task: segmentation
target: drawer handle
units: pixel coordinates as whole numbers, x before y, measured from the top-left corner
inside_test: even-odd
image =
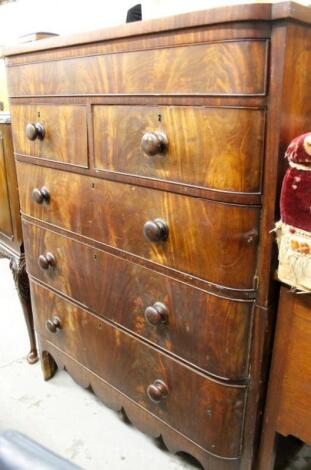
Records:
[[[44,139],[45,134],[45,130],[43,125],[39,123],[28,123],[26,126],[26,135],[29,140],[33,141],[37,139],[42,140]]]
[[[168,237],[168,227],[165,221],[164,221],[160,219],[156,219],[153,221],[147,221],[144,225],[144,235],[146,239],[152,242],[156,242],[165,241]]]
[[[40,188],[42,189],[35,188],[32,192],[32,200],[38,204],[42,204],[43,202],[47,202],[47,204],[50,200],[50,195],[48,189],[45,187]]]
[[[146,132],[143,136],[141,142],[141,147],[144,153],[149,156],[154,156],[158,154],[164,153],[166,151],[168,143],[166,135],[160,132]]]
[[[62,328],[61,322],[59,318],[55,316],[51,318],[53,319],[48,319],[46,322],[46,329],[51,333],[56,333],[57,331],[58,330]]]
[[[156,379],[153,384],[149,385],[147,389],[147,394],[150,400],[155,403],[159,403],[159,402],[167,397],[168,393],[168,387],[162,380]]]
[[[56,265],[56,259],[54,255],[51,253],[49,252],[44,255],[40,255],[38,259],[38,263],[41,269],[46,270],[48,270],[50,266],[51,267],[55,267]]]
[[[168,322],[168,310],[166,306],[162,303],[161,302],[157,302],[152,305],[153,306],[148,306],[145,310],[144,314],[146,321],[150,324],[155,326],[160,324],[164,324]]]

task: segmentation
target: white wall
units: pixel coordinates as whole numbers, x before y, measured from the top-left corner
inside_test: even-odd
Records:
[[[169,15],[237,3],[250,3],[250,0],[127,0],[16,0],[18,1],[0,6],[0,46],[15,43],[18,37],[30,33],[41,31],[55,32],[61,34],[67,34],[88,31],[118,24],[124,23],[128,8],[138,3],[142,3],[143,17],[144,19]],[[301,3],[309,4],[311,0],[300,0]],[[266,0],[257,0],[260,4]]]
[[[8,3],[0,6],[0,45],[7,45],[16,42],[17,38],[23,35],[41,31],[54,32],[60,34],[68,34],[77,32],[88,31],[112,25],[124,23],[127,11],[129,7],[135,4],[135,0],[38,0],[18,0],[13,3]]]

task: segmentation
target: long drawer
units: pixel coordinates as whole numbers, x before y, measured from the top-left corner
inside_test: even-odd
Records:
[[[35,283],[31,283],[32,296],[37,332],[91,370],[130,398],[204,448],[218,455],[226,457],[235,457],[240,454],[246,391],[245,387],[223,385],[198,373],[120,330]]]
[[[264,138],[264,110],[234,108],[192,107],[172,106],[168,107],[148,106],[93,106],[95,167],[102,170],[125,173],[194,185],[223,191],[253,193],[259,193],[261,189],[261,172]]]
[[[107,181],[100,179],[26,164],[18,163],[17,167],[20,192],[21,210],[26,214],[84,236],[159,264],[187,273],[216,284],[241,289],[252,289],[256,266],[259,216],[259,208],[224,204],[131,185]],[[33,201],[32,194],[35,188],[37,196],[42,187],[47,188],[49,195],[48,202],[39,204]]]
[[[88,167],[88,161],[87,120],[86,110],[86,106],[78,105],[39,104],[35,105],[20,105],[11,106],[12,119],[13,125],[12,127],[15,153],[18,153],[47,160],[60,162],[83,167]],[[26,127],[30,126],[31,140],[27,136]],[[39,123],[41,132],[37,131]]]
[[[8,68],[9,96],[13,96],[100,94],[128,94],[132,95],[143,94],[147,95],[158,94],[178,95],[197,94],[224,95],[262,95],[266,93],[267,62],[268,41],[264,40],[236,40],[229,41],[145,50],[98,55],[65,59],[48,62],[40,62]]]
[[[27,258],[27,267],[29,274],[64,294],[76,300],[101,316],[106,317],[142,337],[208,372],[223,378],[236,379],[246,378],[248,374],[248,350],[252,317],[253,302],[234,301],[212,295],[130,262],[24,221],[23,228]],[[55,266],[47,269],[40,268],[38,261],[40,256],[45,256],[51,252],[55,259]]]

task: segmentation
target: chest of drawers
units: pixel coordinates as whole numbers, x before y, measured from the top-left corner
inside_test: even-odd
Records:
[[[124,411],[132,423],[155,438],[160,436],[171,451],[191,453],[206,468],[217,470],[252,469],[256,456],[270,332],[273,314],[272,249],[278,179],[282,172],[282,154],[291,138],[311,128],[310,71],[306,68],[311,58],[310,10],[288,3],[230,7],[134,24],[67,38],[49,39],[6,51],[7,68],[26,254],[44,378],[51,378],[57,367],[64,367],[82,386],[90,387],[112,408]]]

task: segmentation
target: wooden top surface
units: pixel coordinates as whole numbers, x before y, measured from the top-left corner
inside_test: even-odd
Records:
[[[229,6],[194,12],[173,16],[138,22],[131,23],[86,33],[54,37],[30,43],[9,47],[2,52],[3,56],[9,56],[46,50],[99,42],[120,38],[170,31],[195,27],[233,22],[248,21],[273,21],[286,19],[311,24],[311,8],[292,2],[283,2],[275,4],[268,3],[264,4],[248,4]]]

